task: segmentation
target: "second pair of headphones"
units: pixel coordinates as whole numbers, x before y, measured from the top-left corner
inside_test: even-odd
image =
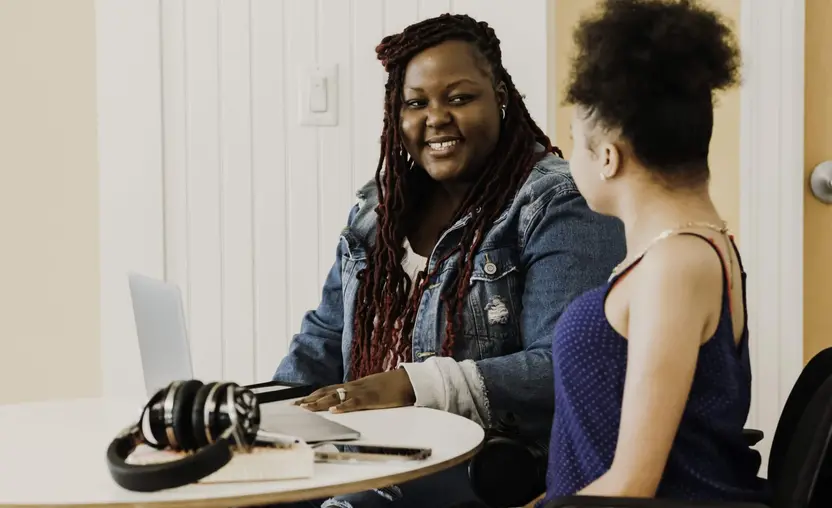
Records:
[[[260,422],[258,399],[251,390],[230,382],[214,382],[205,384],[198,380],[174,381],[153,395],[143,409],[139,421],[121,432],[110,444],[107,451],[107,462],[110,474],[116,483],[129,490],[147,492],[177,487],[196,482],[218,470],[228,463],[236,450],[249,451],[255,443]],[[183,458],[159,464],[140,465],[127,463],[126,459],[142,443],[154,448],[186,452]]]

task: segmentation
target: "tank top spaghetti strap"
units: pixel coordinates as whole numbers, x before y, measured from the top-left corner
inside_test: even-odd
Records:
[[[723,272],[722,310],[715,333],[700,346],[693,380],[683,414],[656,496],[667,499],[766,502],[769,495],[767,483],[756,475],[760,465],[760,456],[745,443],[743,431],[749,412],[751,396],[751,375],[747,321],[744,320],[741,340],[737,344],[731,314],[732,262],[725,259],[736,256],[740,271],[743,291],[743,305],[746,309],[744,268],[733,238],[729,237],[730,250],[726,254],[713,239],[705,235],[684,229],[662,235],[687,234],[702,238],[712,246],[719,257]],[[552,345],[555,409],[550,442],[546,499],[573,495],[603,475],[612,464],[618,439],[627,363],[629,341],[615,331],[605,316],[605,300],[611,288],[643,260],[645,250],[634,261],[612,276],[607,283],[581,295],[568,306],[557,323]]]
[[[736,256],[740,272],[743,310],[744,319],[743,326],[743,334],[747,331],[746,275],[739,250],[736,245],[733,235],[724,230],[720,230],[719,234],[724,234],[729,245],[727,255],[728,261],[722,249],[713,238],[696,232],[683,230],[668,230],[653,241],[628,265],[618,273],[610,277],[608,291],[620,280],[640,263],[651,248],[661,241],[674,236],[692,236],[702,239],[714,249],[719,260],[723,275],[723,287],[722,300],[723,310],[727,309],[727,316],[731,317],[734,311],[732,294],[733,286],[733,256]],[[726,317],[725,315],[720,315],[720,321]]]

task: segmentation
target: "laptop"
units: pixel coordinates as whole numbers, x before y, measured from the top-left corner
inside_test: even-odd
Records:
[[[135,273],[128,273],[129,285],[143,371],[145,387],[148,397],[175,380],[194,379],[188,334],[180,289],[176,284]],[[248,386],[264,401],[260,403],[261,420],[260,427],[262,431],[296,437],[310,443],[352,440],[360,438],[359,432],[281,399],[280,394],[291,396],[304,393],[300,386],[268,382]]]

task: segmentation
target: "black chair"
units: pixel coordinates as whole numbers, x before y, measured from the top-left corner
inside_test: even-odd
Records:
[[[501,418],[497,424],[486,432],[483,448],[470,460],[468,467],[469,480],[473,491],[484,504],[480,505],[484,508],[508,508],[522,506],[539,496],[545,489],[545,479],[547,464],[547,445],[535,441],[524,439],[515,419],[509,415]]]
[[[768,465],[768,478],[773,496],[770,506],[751,503],[674,501],[659,499],[606,498],[582,496],[555,499],[545,504],[545,508],[802,508],[832,508],[832,392],[832,346],[820,352],[805,366],[790,393],[779,420],[772,443]],[[496,485],[484,484],[483,480],[495,481],[499,468],[505,472],[516,470],[513,462],[494,463],[496,453],[476,456],[471,466],[476,471],[490,471],[488,475],[471,475],[472,487],[488,507],[499,508],[523,506],[542,493],[542,489],[532,494],[526,489],[515,490],[512,485],[504,480]],[[527,463],[521,467],[523,471],[532,471],[541,478],[526,479],[526,485],[538,485],[545,477],[545,456],[541,467],[533,467],[528,463],[537,457],[532,452],[519,457]],[[744,434],[751,447],[764,437],[761,431],[748,428]],[[518,442],[514,447],[518,449],[525,445]],[[491,445],[487,440],[484,451]],[[503,440],[496,443],[506,446]]]

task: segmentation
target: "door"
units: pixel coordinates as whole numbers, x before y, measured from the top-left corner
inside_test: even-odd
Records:
[[[832,32],[828,28],[828,22],[832,17],[832,1],[806,0],[805,91],[805,167],[806,181],[814,167],[821,162],[832,159],[832,77],[831,58],[828,49],[832,47]],[[832,346],[832,325],[828,317],[832,309],[832,234],[832,205],[822,203],[813,196],[807,183],[804,202],[804,357],[806,361],[823,349]]]

